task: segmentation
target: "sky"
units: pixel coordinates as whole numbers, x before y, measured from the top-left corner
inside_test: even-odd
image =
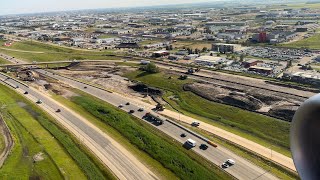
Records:
[[[69,10],[88,9],[105,8],[126,7],[149,6],[156,5],[177,4],[190,3],[216,1],[214,0],[1,0],[0,7],[0,15],[13,14],[33,13],[38,12],[62,11]]]

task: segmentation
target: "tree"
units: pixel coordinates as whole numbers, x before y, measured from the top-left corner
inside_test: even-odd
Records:
[[[195,52],[196,55],[197,53],[198,55],[199,51],[196,47]]]
[[[205,52],[209,49],[207,47],[203,47],[202,52]]]
[[[150,63],[142,67],[142,71],[143,70],[150,73],[158,73],[159,72],[159,68],[153,63]]]
[[[243,62],[245,57],[244,53],[243,55],[242,53],[240,56],[240,62]]]

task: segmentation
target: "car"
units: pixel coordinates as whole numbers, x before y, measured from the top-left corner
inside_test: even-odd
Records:
[[[193,121],[191,124],[192,126],[197,127],[201,124],[197,121]]]
[[[25,91],[24,94],[28,94],[28,91]]]
[[[130,110],[129,113],[131,114],[135,112],[134,110]]]
[[[42,104],[42,102],[39,98],[36,103],[38,104]]]
[[[18,84],[16,87],[17,88],[19,88]]]
[[[130,105],[130,102],[127,102],[126,105]]]
[[[61,110],[59,109],[57,109],[56,112],[61,112]]]
[[[201,144],[200,147],[200,149],[204,150],[208,149],[208,145],[204,144]]]
[[[184,133],[183,132],[180,136],[184,138],[185,137],[188,135]]]
[[[196,145],[196,141],[192,140],[193,139],[189,139],[186,141],[186,145],[187,144],[192,147],[195,147]]]
[[[117,107],[122,108],[124,106],[121,104]]]
[[[222,164],[222,168],[228,168],[234,165],[235,165],[235,161],[232,159],[228,159]]]
[[[87,89],[87,86],[84,86],[84,89]]]
[[[144,110],[144,108],[139,108],[138,110],[139,112],[143,112]]]

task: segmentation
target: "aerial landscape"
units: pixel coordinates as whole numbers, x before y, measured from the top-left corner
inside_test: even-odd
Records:
[[[46,3],[30,0],[24,5],[14,1],[3,0],[0,10],[0,179],[28,179],[32,180],[53,179],[132,179],[136,180],[163,179],[197,179],[201,180],[214,179],[264,180],[271,179],[311,179],[302,172],[300,164],[293,155],[292,136],[296,135],[291,127],[297,111],[308,99],[320,93],[320,0],[272,0],[268,1],[216,0],[196,2],[187,0],[158,1],[122,0],[118,2],[94,0],[87,2],[83,1],[57,2],[50,0]]]

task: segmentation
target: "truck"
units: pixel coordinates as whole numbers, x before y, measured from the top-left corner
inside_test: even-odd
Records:
[[[187,74],[192,74],[196,72],[199,72],[200,70],[200,68],[195,68],[197,69],[191,68],[189,68],[187,72]]]
[[[162,125],[164,122],[164,120],[160,118],[160,117],[149,112],[147,114],[146,112],[145,118],[151,119],[153,121],[160,125]]]

